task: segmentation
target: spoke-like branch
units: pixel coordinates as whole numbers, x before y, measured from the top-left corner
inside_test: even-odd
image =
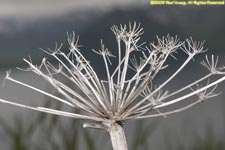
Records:
[[[214,74],[210,73],[208,74],[203,77],[199,79],[184,87],[174,92],[169,94],[163,98],[160,99],[160,101],[162,101],[166,99],[179,93],[183,91],[192,87],[192,86],[197,84],[206,79],[207,79],[213,75]]]
[[[170,111],[166,112],[161,113],[163,112],[161,112],[156,114],[146,115],[142,115],[134,116],[126,117],[125,120],[136,119],[143,119],[157,117],[164,116],[162,117],[176,113],[181,112],[194,106],[202,102],[203,101],[197,100],[199,101],[196,101],[184,107]]]
[[[126,117],[126,119],[142,119],[156,117],[162,116],[165,117],[168,115],[169,115],[183,111],[192,107],[206,100],[219,95],[221,93],[215,93],[215,88],[216,90],[217,86],[216,84],[212,89],[208,91],[207,89],[206,89],[202,91],[197,94],[198,96],[198,97],[197,101],[195,101],[183,107],[173,110],[165,112],[161,112],[157,109],[153,108],[158,112],[157,114],[143,115],[145,114],[151,110],[152,110],[153,107],[152,107],[149,109],[141,110],[135,114],[129,115],[131,116]],[[199,86],[198,85],[197,90],[201,87]]]
[[[32,86],[19,81],[12,78],[8,76],[7,75],[6,79],[21,85],[36,91],[40,93],[50,97],[61,102],[73,107],[75,107],[75,105],[67,101],[56,96],[41,90],[37,88]]]
[[[0,99],[0,102],[3,103],[12,105],[28,109],[37,111],[42,112],[53,114],[57,115],[70,117],[84,120],[95,121],[104,121],[104,120],[100,118],[87,116],[79,114],[72,113],[60,111],[55,110],[51,111],[53,109],[44,108],[40,107],[38,108],[34,107],[21,104],[13,102],[8,101],[3,99]]]
[[[186,99],[203,91],[216,85],[219,83],[224,81],[225,80],[225,76],[223,76],[223,77],[203,87],[190,93],[175,99],[168,102],[165,102],[159,105],[154,107],[154,108],[158,109],[156,108],[160,108],[168,106],[181,101]]]
[[[105,47],[101,39],[101,50],[98,52],[94,50],[93,51],[98,54],[101,55],[102,55],[104,62],[106,70],[108,80],[109,90],[109,98],[108,102],[109,100],[111,104],[111,106],[113,109],[111,110],[115,110],[115,107],[114,109],[115,105],[114,92],[115,90],[113,84],[114,84],[110,74],[109,65],[110,64],[111,66],[111,62],[109,57],[114,57],[116,56],[112,55],[112,53],[106,48]]]
[[[106,120],[99,118],[90,116],[86,116],[84,115],[72,113],[63,111],[56,110],[42,107],[38,107],[37,110],[39,111],[48,113],[57,115],[69,117],[76,118],[84,120],[96,121],[96,122],[100,121],[102,122]]]

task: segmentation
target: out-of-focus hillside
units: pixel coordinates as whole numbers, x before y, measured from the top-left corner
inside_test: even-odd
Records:
[[[107,46],[113,50],[115,49],[114,38],[109,28],[114,24],[123,24],[135,21],[140,22],[144,28],[143,40],[149,42],[154,40],[156,35],[164,35],[168,33],[172,35],[177,35],[183,39],[192,36],[197,40],[206,40],[206,47],[210,49],[210,52],[217,53],[223,53],[225,46],[224,42],[225,38],[225,9],[222,7],[205,7],[201,8],[193,7],[179,7],[175,9],[172,7],[154,7],[147,6],[143,7],[135,7],[111,9],[109,11],[105,10],[95,10],[95,9],[83,11],[76,11],[68,13],[55,17],[48,17],[44,19],[41,19],[28,23],[21,27],[16,21],[9,20],[1,21],[6,26],[10,29],[14,29],[10,32],[0,33],[0,68],[4,68],[21,65],[23,57],[27,57],[29,55],[34,56],[32,60],[36,61],[43,57],[43,53],[39,51],[39,48],[54,48],[55,43],[65,42],[66,38],[66,32],[74,31],[80,35],[80,44],[83,45],[84,53],[88,55],[91,48],[98,48],[100,44],[100,39],[102,38]]]

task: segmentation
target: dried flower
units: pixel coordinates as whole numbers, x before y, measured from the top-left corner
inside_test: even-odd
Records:
[[[101,40],[101,47],[100,51],[92,50],[96,53],[102,56],[104,61],[107,76],[107,80],[101,80],[91,65],[90,61],[85,58],[82,54],[78,44],[78,37],[73,33],[68,35],[69,53],[61,51],[62,45],[56,46],[55,50],[42,50],[55,58],[59,63],[57,68],[44,57],[40,66],[33,65],[31,60],[23,59],[30,67],[25,71],[30,71],[42,77],[54,87],[64,98],[59,97],[10,77],[8,71],[5,79],[16,83],[36,91],[50,97],[74,108],[81,110],[79,114],[56,110],[48,108],[28,106],[0,99],[0,102],[6,103],[30,109],[53,114],[85,120],[84,127],[89,127],[107,130],[110,132],[113,148],[123,150],[127,149],[126,142],[121,122],[131,119],[140,119],[161,116],[165,116],[174,113],[182,111],[195,105],[203,100],[219,95],[214,93],[217,84],[225,80],[225,76],[224,67],[218,67],[218,57],[211,56],[211,61],[206,55],[206,61],[202,61],[202,65],[206,67],[210,72],[205,76],[176,91],[170,92],[164,90],[165,86],[174,79],[191,60],[198,54],[206,51],[203,47],[203,42],[198,42],[194,41],[190,38],[183,42],[178,39],[177,36],[173,37],[169,35],[159,38],[157,35],[157,43],[150,43],[150,47],[144,47],[145,43],[140,43],[140,36],[144,33],[139,23],[132,24],[127,25],[113,26],[111,29],[115,35],[118,47],[117,64],[113,71],[110,68],[111,63],[110,59],[115,59],[116,56],[108,49],[104,45]],[[182,51],[187,54],[187,58],[177,70],[163,82],[157,86],[154,85],[154,79],[160,70],[168,68],[167,59],[171,57],[175,58],[174,54]],[[184,107],[164,112],[159,111],[160,108],[166,107],[188,99],[197,94],[197,100]],[[78,88],[75,89],[70,87],[55,77],[56,75],[60,75],[67,79]],[[208,79],[213,75],[218,77],[218,79],[209,83],[204,86],[200,86],[201,82]],[[170,99],[169,98],[178,94],[182,94],[183,91],[188,91],[189,93]],[[193,85],[197,85],[197,89],[193,89]]]

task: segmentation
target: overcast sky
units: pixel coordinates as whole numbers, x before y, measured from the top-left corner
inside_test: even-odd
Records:
[[[94,8],[107,9],[111,7],[129,5],[141,5],[139,4],[144,3],[148,0],[138,0],[138,4],[136,0],[0,0],[0,19],[16,18],[27,17],[40,17],[65,13],[72,10],[80,10],[90,8]]]
[[[64,15],[69,12],[74,11],[81,11],[85,12],[86,10],[91,9],[110,10],[111,8],[128,6],[132,5],[135,6],[142,5],[146,3],[148,6],[148,0],[94,0],[0,0],[0,34],[3,33],[8,33],[13,32],[13,31],[24,27],[24,25],[28,23],[33,23],[31,22],[36,21],[41,18],[52,17],[56,17],[62,15]]]

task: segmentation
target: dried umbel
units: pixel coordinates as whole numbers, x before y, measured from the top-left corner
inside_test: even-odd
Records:
[[[176,36],[172,37],[168,35],[161,38],[157,37],[157,42],[149,44],[147,47],[145,43],[140,43],[141,36],[144,32],[138,23],[131,24],[125,25],[113,26],[111,29],[115,35],[118,47],[118,52],[113,53],[105,47],[101,40],[101,50],[92,50],[96,53],[102,56],[104,62],[107,79],[103,80],[100,79],[88,60],[83,56],[78,44],[78,37],[73,33],[68,35],[69,53],[61,51],[62,46],[56,46],[55,50],[42,50],[53,57],[57,60],[58,65],[52,64],[44,57],[40,66],[33,65],[31,60],[23,59],[30,67],[25,71],[30,71],[42,77],[52,85],[64,98],[61,98],[42,90],[10,77],[8,71],[5,79],[29,88],[52,98],[72,107],[79,110],[79,114],[46,108],[40,107],[32,107],[0,99],[1,102],[43,112],[85,120],[84,127],[101,129],[109,131],[114,150],[126,150],[127,146],[122,124],[125,120],[149,118],[160,116],[164,116],[182,111],[195,105],[207,99],[218,95],[215,91],[217,84],[225,80],[224,66],[220,67],[217,66],[218,58],[213,55],[204,57],[207,58],[201,64],[209,70],[209,73],[201,78],[176,91],[168,92],[164,87],[175,78],[178,74],[196,55],[206,51],[203,47],[203,42],[196,42],[191,38],[181,42]],[[163,69],[169,69],[167,62],[168,57],[172,57],[176,59],[175,54],[179,52],[185,53],[187,57],[177,70],[158,86],[154,85],[154,80],[158,73]],[[180,108],[163,111],[161,108],[167,107],[189,99],[196,95],[196,101],[190,101],[190,103]],[[77,88],[73,88],[56,77],[60,75],[70,81]],[[112,59],[117,60],[116,64],[112,67]],[[209,82],[212,76],[218,77]],[[205,86],[199,85],[206,81]]]

